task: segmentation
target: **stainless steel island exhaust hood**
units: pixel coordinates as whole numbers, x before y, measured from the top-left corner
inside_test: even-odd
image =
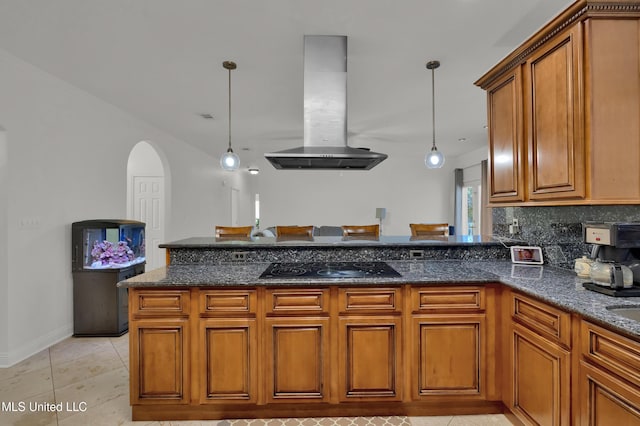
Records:
[[[373,152],[366,148],[355,148],[347,146],[347,94],[346,90],[347,74],[347,36],[304,36],[304,146],[265,154],[265,158],[277,169],[342,169],[369,170],[387,158],[386,154]]]

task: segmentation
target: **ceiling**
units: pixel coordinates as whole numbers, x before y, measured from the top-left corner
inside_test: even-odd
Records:
[[[114,105],[215,157],[225,152],[228,138],[228,71],[221,66],[224,60],[236,61],[238,68],[232,72],[232,144],[246,165],[266,152],[302,145],[303,34],[348,35],[348,126],[350,147],[367,146],[380,152],[408,150],[426,152],[431,145],[431,72],[424,66],[430,59],[442,62],[435,74],[436,132],[438,148],[451,157],[486,145],[486,118],[485,93],[472,83],[573,0],[142,0],[0,0],[0,48]],[[211,114],[214,119],[201,118],[202,113]]]

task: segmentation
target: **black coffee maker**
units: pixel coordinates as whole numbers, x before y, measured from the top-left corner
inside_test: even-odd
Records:
[[[593,244],[591,258],[596,262],[592,266],[592,278],[595,266],[609,276],[604,278],[611,284],[588,282],[583,284],[584,288],[612,296],[625,297],[640,296],[640,222],[585,222],[583,226],[583,239],[586,244]],[[623,285],[623,273],[626,268],[630,269],[633,277],[633,284],[629,287]]]

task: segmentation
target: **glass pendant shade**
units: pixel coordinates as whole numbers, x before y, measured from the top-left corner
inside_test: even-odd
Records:
[[[234,171],[238,169],[240,165],[240,159],[238,155],[234,153],[230,147],[226,153],[221,156],[220,161],[221,166],[224,170],[229,171]]]
[[[425,164],[427,168],[431,169],[440,168],[444,165],[445,159],[442,153],[438,151],[435,145],[430,152],[425,156]]]

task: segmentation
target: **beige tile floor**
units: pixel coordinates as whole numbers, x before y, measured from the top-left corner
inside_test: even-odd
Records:
[[[69,338],[47,349],[12,367],[0,370],[0,425],[31,426],[92,426],[133,425],[166,426],[188,425],[243,426],[296,426],[294,421],[267,420],[139,422],[131,421],[128,386],[128,335],[115,338]],[[308,419],[297,423],[301,426],[325,426],[329,425],[352,426],[496,426],[512,424],[502,415],[480,415],[476,416],[460,416],[361,418],[332,423],[329,419]]]

